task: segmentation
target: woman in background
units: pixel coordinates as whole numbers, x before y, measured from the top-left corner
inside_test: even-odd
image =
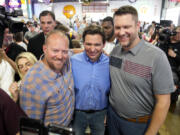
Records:
[[[37,61],[36,57],[31,53],[29,52],[22,52],[24,53],[20,53],[17,57],[15,61],[15,62],[19,76],[20,76],[21,80],[17,82],[13,82],[9,88],[9,90],[11,94],[14,101],[17,102],[18,100],[19,87],[21,83],[21,81],[27,72]]]

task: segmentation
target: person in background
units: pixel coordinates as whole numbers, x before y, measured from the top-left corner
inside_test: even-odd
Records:
[[[142,36],[142,38],[146,41],[151,43],[153,41],[152,37],[155,31],[155,30],[154,26],[150,26],[152,27],[148,27],[147,33],[144,33]]]
[[[106,41],[105,46],[103,50],[105,51],[105,53],[109,55],[117,43],[117,41],[114,34],[114,27],[113,18],[109,16],[105,18],[104,18],[101,25],[103,28],[105,33]]]
[[[180,81],[179,83],[180,79],[180,26],[178,26],[172,31],[176,32],[176,35],[172,36],[171,35],[170,42],[168,45],[168,48],[167,53],[168,59],[171,66],[172,71],[173,75],[174,83],[175,83],[176,91],[171,94],[171,102],[174,103],[178,100],[179,93],[180,91],[180,87],[179,89]]]
[[[105,35],[103,29],[99,26],[91,25],[87,27],[86,27],[83,33],[82,39],[83,37],[84,52],[77,54],[76,54],[71,57],[72,67],[73,76],[75,85],[75,97],[76,101],[74,118],[73,125],[75,132],[76,135],[85,135],[85,131],[87,127],[88,126],[89,126],[93,135],[104,135],[105,129],[104,122],[106,114],[106,109],[108,105],[108,95],[110,87],[109,64],[109,57],[107,56],[103,53],[103,49],[105,44]]]
[[[174,86],[172,74],[169,62],[164,52],[160,49],[140,39],[138,34],[140,26],[138,19],[138,15],[137,11],[134,7],[126,5],[119,8],[114,14],[114,23],[115,35],[118,40],[120,45],[116,46],[111,53],[110,58],[110,65],[111,87],[110,91],[109,100],[110,104],[108,110],[108,120],[109,134],[112,135],[156,135],[160,127],[163,123],[166,117],[170,104],[170,93],[174,91]]]
[[[15,71],[17,71],[16,68],[15,63],[12,59],[7,56],[5,51],[13,41],[13,35],[10,31],[9,28],[5,28],[4,32],[3,41],[2,48],[0,48],[0,53],[1,57],[5,60],[12,66]]]
[[[2,49],[6,50],[5,49],[13,42],[13,34],[10,32],[9,28],[5,28],[4,33],[3,40]]]
[[[74,110],[74,105],[75,101],[74,96],[74,84],[71,70],[71,66],[68,54],[69,46],[69,41],[67,36],[63,32],[56,30],[49,32],[46,38],[45,44],[43,46],[44,55],[41,58],[27,73],[22,82],[22,86],[20,90],[20,104],[22,108],[30,118],[39,119],[43,121],[46,126],[51,123],[59,124],[63,126],[67,126],[70,124]]]
[[[42,11],[39,16],[40,24],[41,28],[43,32],[40,33],[35,36],[29,40],[28,48],[27,51],[33,53],[36,57],[38,60],[40,57],[43,53],[43,47],[42,47],[45,41],[45,37],[46,37],[48,33],[54,29],[56,25],[55,16],[53,12],[45,10],[46,11]]]
[[[24,40],[27,45],[29,43],[29,39],[33,38],[34,36],[38,34],[39,33],[35,31],[35,25],[34,24],[30,24],[29,31],[26,32],[24,36]]]
[[[13,38],[15,43],[20,46],[23,47],[27,52],[27,46],[23,41],[23,36],[24,38],[23,32],[18,32],[14,34],[13,33]]]
[[[55,29],[58,30],[59,30],[65,33],[67,36],[69,40],[69,48],[72,49],[73,48],[72,43],[72,39],[75,39],[75,36],[74,35],[70,35],[70,32],[69,27],[68,29],[65,25],[61,24],[57,24],[59,25],[56,25]]]
[[[6,51],[7,56],[14,61],[15,61],[16,57],[22,52],[26,52],[27,48],[27,46],[23,41],[23,32],[16,32],[18,33],[13,33],[13,39],[14,41],[7,47],[5,51]]]
[[[0,104],[0,135],[19,135],[20,125],[20,118],[23,117],[27,117],[27,116],[23,111],[10,97],[5,91],[4,93],[4,90],[0,88],[0,101],[1,99]]]
[[[11,65],[4,59],[3,54],[5,53],[3,49],[0,49],[0,88],[4,90],[9,96],[10,94],[9,90],[8,90],[11,84],[14,80],[14,76],[15,72]]]
[[[18,82],[14,82],[10,85],[9,90],[11,94],[12,98],[15,102],[17,102],[19,98],[18,95],[19,97],[19,91],[21,83],[21,81],[24,77],[27,72],[37,61],[36,57],[31,53],[29,52],[23,52],[19,54],[16,59],[15,62],[19,76],[20,76],[20,80]]]

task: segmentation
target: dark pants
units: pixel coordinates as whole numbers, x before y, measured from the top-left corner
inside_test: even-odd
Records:
[[[104,135],[105,130],[104,121],[106,114],[107,111],[105,110],[96,112],[90,113],[88,113],[80,111],[75,111],[75,115],[74,120],[73,127],[75,131],[75,135],[85,135],[85,131],[88,125],[89,125],[91,131],[91,135]]]
[[[109,135],[144,135],[146,130],[147,130],[148,126],[150,122],[150,121],[149,119],[148,123],[144,123],[130,122],[126,120],[123,118],[119,117],[119,115],[113,110],[111,106],[108,107],[108,112],[107,123],[108,125]]]

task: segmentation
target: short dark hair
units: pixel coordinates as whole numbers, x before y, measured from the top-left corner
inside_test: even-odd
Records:
[[[14,33],[13,36],[13,37],[16,42],[20,42],[23,41],[23,32],[16,32],[18,33]]]
[[[125,6],[120,7],[116,12],[115,10],[115,12],[113,16],[113,17],[127,14],[131,14],[136,22],[138,22],[138,13],[136,9],[132,6],[127,5]]]
[[[90,25],[88,26],[84,29],[83,36],[82,35],[83,39],[83,43],[85,40],[85,36],[89,34],[92,35],[98,34],[102,36],[103,44],[105,44],[105,40],[106,42],[104,31],[102,27],[100,26],[94,25]]]
[[[55,29],[60,30],[66,33],[70,31],[66,26],[62,24],[57,24],[59,25],[56,25]]]
[[[102,21],[102,23],[103,23],[108,21],[112,23],[112,25],[114,25],[113,18],[110,16],[105,17]]]
[[[53,19],[55,22],[55,14],[53,12],[46,10],[45,10],[41,12],[39,16],[39,21],[41,17],[44,16],[50,15]]]

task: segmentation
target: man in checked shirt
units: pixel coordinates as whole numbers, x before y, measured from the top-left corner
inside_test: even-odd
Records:
[[[68,126],[71,121],[74,108],[74,85],[69,61],[68,50],[69,46],[69,41],[66,35],[59,31],[55,30],[48,34],[44,45],[43,46],[44,55],[41,58],[28,72],[23,80],[20,95],[20,104],[22,108],[30,118],[39,119],[43,121],[46,126],[51,123],[55,123],[64,126]]]

